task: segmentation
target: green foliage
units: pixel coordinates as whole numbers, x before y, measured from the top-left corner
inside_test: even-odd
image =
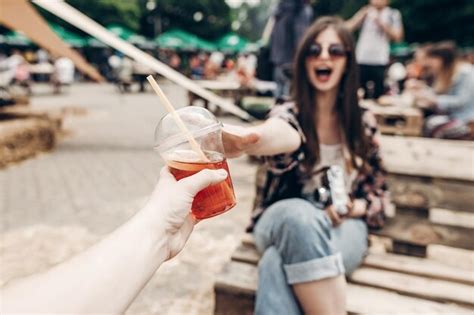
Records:
[[[407,41],[412,42],[425,42],[429,41],[433,42],[443,40],[455,40],[460,46],[474,46],[474,1],[470,0],[393,0],[391,4],[401,10],[405,27]]]
[[[400,10],[405,28],[405,37],[408,42],[434,42],[444,40],[455,40],[460,46],[474,46],[474,0],[392,0],[390,4],[391,6]],[[316,0],[314,4],[315,12],[317,16],[328,15],[340,15],[345,18],[349,18],[361,7],[368,4],[368,0]]]
[[[251,6],[247,3],[243,3],[240,7],[232,10],[232,21],[239,21],[240,27],[235,31],[240,35],[245,38],[253,42],[254,42],[260,39],[268,19],[271,14],[272,3],[275,1],[271,0],[261,0],[259,6]]]
[[[71,5],[99,23],[105,26],[112,23],[120,24],[129,28],[134,31],[139,31],[139,21],[142,14],[142,11],[139,0],[65,0]]]
[[[152,15],[158,15],[161,23],[161,27],[163,31],[174,28],[180,28],[190,32],[198,36],[209,39],[214,39],[219,37],[230,31],[231,18],[230,13],[230,9],[224,0],[158,0],[156,9],[152,13]],[[193,16],[199,11],[202,15],[202,20],[196,21]]]
[[[260,6],[252,7],[245,3],[239,8],[231,10],[224,0],[156,0],[156,8],[152,11],[146,10],[146,3],[150,0],[65,0],[70,4],[103,25],[114,23],[120,24],[134,31],[150,36],[156,35],[156,31],[161,32],[174,28],[180,28],[204,38],[213,40],[222,36],[230,31],[232,21],[239,20],[241,25],[237,33],[253,41],[260,38],[263,28],[270,13],[270,6],[278,0],[261,0]],[[432,42],[449,39],[454,40],[461,46],[474,46],[474,0],[391,0],[391,6],[397,8],[401,11],[405,28],[406,40],[410,42]],[[367,4],[369,0],[312,0],[316,16],[329,15],[339,15],[346,19],[352,16],[358,9]],[[70,28],[66,23],[40,10],[48,20]],[[202,12],[202,21],[194,21],[195,12]]]

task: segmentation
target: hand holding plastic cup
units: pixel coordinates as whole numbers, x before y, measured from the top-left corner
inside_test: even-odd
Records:
[[[177,180],[190,176],[204,169],[225,169],[229,174],[229,169],[224,154],[221,135],[221,125],[213,115],[204,108],[190,106],[176,110],[176,112],[199,147],[200,151],[196,152],[176,123],[172,115],[168,114],[162,118],[155,131],[155,148],[167,164],[170,171]],[[225,181],[208,187],[197,194],[192,205],[192,212],[195,218],[202,219],[212,217],[225,212],[235,206],[236,202],[230,174]]]
[[[155,148],[167,164],[171,173],[178,180],[192,175],[204,169],[225,169],[229,175],[223,182],[205,188],[196,195],[193,202],[191,211],[196,219],[205,219],[226,212],[236,205],[236,201],[228,166],[225,158],[222,140],[222,124],[205,108],[190,106],[175,110],[152,78],[147,78],[169,111],[160,121],[155,132]]]

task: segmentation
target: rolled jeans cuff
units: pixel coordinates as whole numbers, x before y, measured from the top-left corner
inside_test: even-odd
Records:
[[[322,279],[334,277],[345,273],[345,269],[344,267],[341,252],[333,255],[315,259],[303,262],[285,265],[283,266],[286,273],[288,284],[294,284],[320,280]]]

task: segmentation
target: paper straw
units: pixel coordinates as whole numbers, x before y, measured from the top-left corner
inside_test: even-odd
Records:
[[[167,110],[172,116],[178,126],[190,144],[193,150],[200,156],[203,161],[208,162],[209,160],[201,149],[199,145],[190,132],[176,111],[155,80],[152,75],[148,75],[147,79],[156,93]]]

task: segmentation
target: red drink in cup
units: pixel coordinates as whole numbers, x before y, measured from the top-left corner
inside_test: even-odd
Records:
[[[176,126],[172,118],[167,115],[160,121],[155,134],[156,144],[156,148],[164,159],[168,166],[170,171],[177,180],[190,176],[204,169],[225,169],[229,175],[223,182],[205,188],[196,195],[191,210],[195,218],[200,219],[209,218],[225,212],[236,205],[236,200],[230,175],[226,159],[225,160],[221,136],[221,125],[212,114],[203,108],[190,106],[176,111],[199,146],[199,151],[192,147],[185,137]]]
[[[225,212],[235,206],[236,202],[232,183],[229,175],[225,181],[208,187],[198,193],[195,197],[192,207],[192,212],[195,218],[200,219],[208,218]],[[206,156],[211,157],[208,162],[196,162],[173,160],[167,162],[170,171],[177,180],[190,176],[204,169],[224,169],[229,173],[227,162],[221,154],[214,152],[210,154],[206,151]]]

